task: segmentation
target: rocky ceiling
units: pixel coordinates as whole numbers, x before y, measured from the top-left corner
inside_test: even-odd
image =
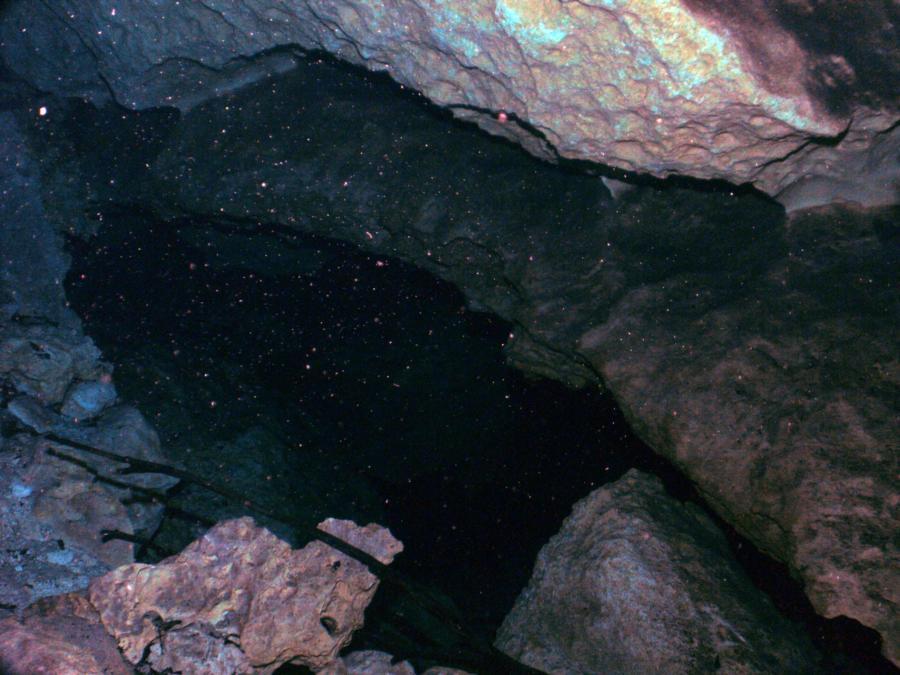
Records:
[[[847,616],[881,632],[886,656],[900,660],[896,401],[900,395],[900,357],[897,350],[897,189],[900,105],[896,3],[776,2],[717,3],[712,0],[558,1],[523,0],[319,2],[314,0],[140,1],[12,0],[0,20],[0,54],[10,70],[42,91],[134,107],[175,106],[183,117],[167,131],[147,169],[130,164],[128,148],[115,139],[96,138],[112,173],[87,176],[92,199],[135,200],[162,214],[217,217],[249,230],[260,220],[348,240],[370,250],[404,257],[459,285],[471,301],[514,323],[508,357],[523,368],[574,384],[601,382],[612,391],[639,434],[692,478],[713,508],[765,551],[788,564],[821,614]],[[342,99],[339,69],[326,65],[315,72],[296,47],[321,49],[389,75],[491,133],[507,137],[543,159],[588,159],[590,171],[559,171],[541,163],[522,170],[506,145],[489,154],[430,135],[410,99],[392,110]],[[777,203],[746,191],[639,187],[614,203],[590,172],[625,181],[634,177],[622,171],[750,183],[797,212],[788,220]],[[842,201],[883,208],[804,211],[800,208]],[[310,143],[303,128],[331,129],[338,143]],[[275,72],[301,78],[294,85],[257,83]]]
[[[539,157],[585,160],[612,168],[660,177],[679,175],[753,185],[791,209],[847,200],[871,206],[896,203],[900,145],[900,41],[897,37],[900,9],[892,0],[849,3],[840,0],[550,0],[209,0],[190,2],[175,0],[12,0],[0,39],[5,60],[14,71],[45,90],[116,101],[131,108],[171,105],[186,110],[209,98],[273,71],[289,70],[294,58],[278,48],[290,46],[324,50],[392,77],[490,132],[512,138]]]

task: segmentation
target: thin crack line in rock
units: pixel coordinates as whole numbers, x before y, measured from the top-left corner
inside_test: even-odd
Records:
[[[32,428],[27,428],[32,435],[48,441],[128,465],[115,471],[121,475],[137,473],[155,473],[169,475],[204,488],[261,515],[292,526],[298,534],[310,540],[317,540],[356,560],[367,567],[369,571],[382,580],[394,584],[402,590],[428,614],[439,619],[444,626],[449,628],[463,639],[475,658],[461,656],[455,660],[466,667],[476,666],[480,672],[496,673],[504,675],[540,675],[540,671],[520,663],[490,644],[485,643],[443,612],[440,607],[429,602],[416,590],[417,583],[365,552],[335,536],[296,520],[293,516],[282,514],[257,504],[234,490],[220,486],[186,470],[147,460],[130,457],[98,448],[51,433],[41,433]],[[56,451],[56,456],[67,461],[67,456]],[[107,531],[107,535],[118,534],[114,531]],[[47,451],[54,454],[54,449],[48,447]]]

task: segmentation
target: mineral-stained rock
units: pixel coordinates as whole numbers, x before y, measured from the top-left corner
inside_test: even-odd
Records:
[[[155,566],[139,564],[124,566],[92,582],[88,593],[107,630],[116,637],[120,649],[133,665],[145,661],[156,670],[170,669],[187,673],[269,673],[288,661],[318,670],[330,664],[363,621],[363,612],[374,594],[379,581],[363,565],[318,541],[296,551],[267,531],[255,526],[250,517],[221,523],[178,555]]]
[[[667,496],[659,480],[633,470],[615,483],[597,490],[577,504],[559,532],[540,552],[532,579],[498,632],[497,647],[524,663],[553,674],[632,673],[669,675],[716,672],[765,673],[814,673],[813,652],[796,627],[788,624],[750,582],[729,552],[727,542],[711,520],[691,504],[681,504]]]
[[[369,554],[383,564],[390,564],[393,560],[403,549],[402,543],[393,537],[390,531],[376,524],[372,523],[364,527],[357,526],[353,521],[329,518],[319,524],[318,528]]]
[[[792,205],[822,204],[838,199],[880,204],[897,202],[899,129],[897,8],[893,3],[825,1],[810,5],[789,0],[724,3],[708,0],[607,0],[603,2],[558,2],[551,0],[393,0],[386,2],[315,0],[287,3],[271,0],[193,3],[171,1],[149,4],[140,0],[60,0],[52,5],[15,0],[0,24],[0,54],[9,67],[43,90],[102,99],[112,94],[121,104],[136,108],[171,105],[187,109],[207,98],[293,65],[293,56],[275,48],[296,45],[328,51],[391,76],[490,131],[517,140],[535,154],[583,159],[658,176],[678,174],[752,184]],[[266,58],[248,63],[247,57],[263,52]]]
[[[0,622],[0,671],[7,675],[82,675],[100,673],[107,675],[130,675],[134,672],[118,651],[115,641],[104,629],[95,610],[82,594],[73,593],[51,597],[36,603],[25,611],[21,619],[10,617]]]

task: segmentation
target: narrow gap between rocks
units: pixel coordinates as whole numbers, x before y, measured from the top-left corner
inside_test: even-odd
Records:
[[[114,366],[121,397],[135,403],[158,429],[166,451],[186,468],[241,490],[258,503],[289,511],[312,523],[329,516],[387,525],[407,546],[395,565],[433,590],[471,629],[491,636],[528,580],[538,550],[558,530],[574,502],[633,467],[658,475],[674,497],[700,502],[687,479],[633,436],[611,398],[597,391],[574,391],[552,381],[532,381],[503,364],[501,351],[510,327],[492,316],[466,310],[463,297],[451,286],[396,259],[363,254],[347,244],[297,234],[286,238],[233,236],[205,222],[164,222],[145,212],[110,210],[96,238],[69,240],[73,261],[66,294],[91,335]],[[719,520],[750,577],[786,615],[803,623],[826,656],[831,672],[885,672],[874,634],[847,620],[827,621],[815,615],[796,581]],[[429,661],[416,632],[440,643],[441,626],[423,625],[402,599],[381,592],[367,613],[367,627],[354,638],[353,648],[381,648],[420,663]],[[180,486],[154,543],[177,552],[202,532],[207,522],[244,514],[240,509],[188,484]],[[262,523],[288,538],[290,531],[277,523]],[[399,610],[410,623],[390,623]],[[150,550],[141,559],[154,562]]]

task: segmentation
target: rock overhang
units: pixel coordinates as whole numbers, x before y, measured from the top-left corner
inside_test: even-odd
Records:
[[[0,21],[0,54],[10,69],[45,90],[99,100],[111,98],[134,109],[166,105],[184,109],[272,73],[290,69],[296,61],[289,48],[320,49],[373,70],[381,70],[484,129],[519,142],[528,151],[548,159],[577,159],[662,178],[675,175],[750,184],[794,210],[842,200],[873,206],[897,203],[900,177],[900,102],[891,84],[900,81],[896,60],[896,9],[874,5],[867,11],[830,1],[807,11],[790,2],[765,3],[755,0],[736,7],[713,0],[600,0],[569,2],[554,0],[296,0],[252,0],[187,3],[165,0],[150,4],[133,0],[62,1],[51,5],[15,0]],[[842,20],[853,21],[860,34],[844,38],[835,28]]]

